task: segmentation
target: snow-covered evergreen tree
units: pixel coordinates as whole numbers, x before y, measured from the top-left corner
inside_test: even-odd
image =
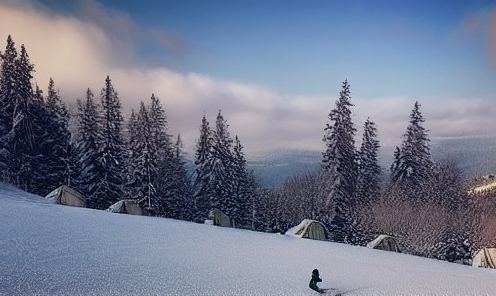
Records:
[[[45,157],[37,162],[38,168],[35,173],[39,174],[38,181],[40,188],[46,194],[55,188],[65,183],[68,163],[68,151],[70,136],[68,129],[69,115],[67,108],[61,99],[59,93],[55,88],[54,80],[50,78],[47,95],[44,102],[45,114],[40,115],[42,124],[44,130],[38,133],[41,138],[38,142],[38,155],[44,155]]]
[[[131,116],[131,124],[134,124],[134,128],[129,131],[136,133],[130,137],[132,139],[131,143],[133,175],[134,184],[133,189],[133,197],[144,201],[148,208],[152,208],[152,202],[155,199],[156,187],[153,179],[157,170],[157,165],[156,160],[153,156],[153,151],[151,133],[151,128],[149,116],[149,113],[143,101],[141,101],[139,111],[135,119]]]
[[[99,148],[102,144],[101,118],[97,102],[95,102],[93,92],[88,88],[86,92],[86,100],[78,100],[77,104],[78,112],[78,139],[73,153],[77,155],[78,160],[75,184],[75,188],[87,197],[87,201],[88,207],[95,208],[100,208],[98,199],[100,194],[99,181],[104,175],[103,165],[99,160]]]
[[[174,203],[175,193],[173,159],[173,148],[171,142],[171,137],[168,133],[168,123],[166,113],[159,100],[154,94],[151,95],[149,109],[150,131],[150,145],[151,149],[150,153],[152,158],[156,160],[157,170],[152,179],[157,189],[156,197],[152,206],[158,215],[172,217],[176,217],[175,210],[171,210],[170,206]]]
[[[36,135],[33,128],[34,116],[36,116],[35,109],[39,107],[33,104],[34,93],[33,91],[32,82],[34,67],[30,61],[24,45],[22,45],[20,54],[17,60],[15,60],[15,66],[14,77],[10,79],[15,85],[12,95],[14,101],[13,116],[13,122],[7,140],[11,166],[10,167],[10,179],[13,184],[22,189],[28,191],[32,191],[33,179],[33,158],[36,154],[35,151]]]
[[[410,121],[406,131],[403,137],[403,142],[401,148],[396,150],[394,163],[391,167],[391,183],[398,184],[403,188],[404,193],[411,198],[415,198],[425,181],[431,177],[433,166],[430,153],[429,140],[426,129],[422,126],[425,120],[420,111],[420,104],[415,102],[414,107],[410,115]]]
[[[95,200],[97,208],[103,209],[107,208],[124,196],[124,182],[123,178],[124,170],[125,151],[123,133],[123,117],[121,113],[121,105],[119,97],[112,84],[110,77],[107,75],[105,86],[101,92],[101,98],[103,114],[102,115],[102,142],[99,151],[99,160],[103,169],[103,177],[97,181],[98,190],[95,196]]]
[[[0,81],[0,169],[1,173],[0,178],[6,181],[10,182],[12,178],[12,173],[11,168],[13,164],[10,154],[10,146],[12,135],[12,127],[14,123],[14,110],[16,102],[17,91],[16,72],[17,51],[15,47],[15,44],[10,35],[7,37],[7,45],[5,50],[2,54],[0,51],[1,66]]]
[[[220,109],[216,121],[216,128],[213,134],[212,158],[210,159],[211,163],[211,177],[213,188],[213,193],[209,196],[210,200],[210,204],[212,208],[218,208],[232,218],[236,217],[239,213],[239,204],[234,198],[234,182],[235,178],[234,173],[234,159],[232,153],[232,142],[228,129],[229,125],[222,115]]]
[[[350,86],[346,79],[342,85],[342,89],[335,108],[330,112],[328,117],[330,121],[324,129],[325,135],[323,140],[326,144],[326,149],[323,154],[322,167],[328,176],[329,184],[329,191],[327,204],[330,206],[327,221],[331,228],[332,239],[339,242],[346,242],[351,234],[351,210],[354,204],[355,192],[357,177],[357,165],[354,136],[356,130],[352,122],[350,108],[352,105],[351,98]]]
[[[186,220],[193,220],[193,204],[190,178],[186,169],[186,162],[183,155],[183,144],[180,135],[178,135],[174,147],[172,160],[173,176],[172,182],[173,184],[173,200],[169,199],[172,209],[171,213],[173,214],[172,218]]]
[[[204,114],[200,127],[200,136],[196,143],[195,156],[195,165],[193,189],[194,203],[194,221],[198,222],[202,222],[208,217],[208,212],[211,208],[210,201],[210,195],[213,190],[211,160],[213,156],[213,146],[212,131]]]
[[[233,187],[233,198],[238,206],[237,213],[233,217],[236,227],[243,228],[251,228],[252,212],[252,204],[255,190],[253,177],[247,169],[246,164],[246,158],[239,138],[236,135],[233,153],[234,161],[233,167],[234,171]]]
[[[369,118],[365,121],[361,147],[359,153],[359,171],[357,183],[357,201],[365,206],[369,206],[378,201],[380,194],[381,168],[378,162],[378,150],[380,147],[379,140],[377,140],[377,129],[374,122],[372,122]]]

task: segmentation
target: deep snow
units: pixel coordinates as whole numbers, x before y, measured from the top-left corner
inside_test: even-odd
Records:
[[[429,259],[327,242],[314,241],[276,234],[266,234],[243,230],[230,229],[160,218],[132,216],[51,204],[43,198],[26,193],[0,182],[0,295],[318,295],[307,287],[313,269],[318,267],[323,281],[321,287],[334,289],[332,294],[343,293],[347,295],[496,295],[496,270],[480,269]]]

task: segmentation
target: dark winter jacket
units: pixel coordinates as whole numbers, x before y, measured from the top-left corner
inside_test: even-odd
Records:
[[[309,287],[314,290],[316,291],[320,291],[320,290],[317,285],[318,282],[322,282],[322,278],[321,280],[318,273],[313,273],[312,276],[312,278],[309,283]]]

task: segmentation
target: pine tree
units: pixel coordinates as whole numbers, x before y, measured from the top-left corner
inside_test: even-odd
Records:
[[[211,208],[210,199],[211,192],[213,191],[212,175],[211,160],[213,156],[213,144],[212,133],[209,124],[204,114],[200,128],[200,136],[196,144],[195,155],[195,165],[193,189],[194,203],[194,221],[198,222],[202,222],[207,218],[208,212]]]
[[[414,107],[410,115],[410,122],[403,137],[403,142],[401,148],[395,152],[395,159],[391,169],[391,182],[394,184],[399,184],[409,198],[415,199],[421,189],[424,182],[429,179],[432,173],[433,163],[431,159],[429,144],[429,140],[426,129],[421,125],[426,121],[420,111],[420,104],[415,102]]]
[[[148,208],[152,208],[152,203],[155,199],[156,187],[153,180],[157,170],[156,160],[153,156],[154,148],[152,147],[151,128],[149,114],[147,108],[142,100],[140,104],[140,109],[136,118],[135,124],[136,124],[135,130],[136,134],[134,137],[134,146],[131,150],[135,153],[134,157],[134,177],[136,181],[135,196],[140,200],[144,200]]]
[[[182,141],[180,135],[178,135],[177,140],[174,145],[174,149],[172,161],[173,172],[174,196],[175,197],[172,203],[177,208],[172,212],[176,215],[171,218],[186,220],[191,220],[193,217],[192,209],[191,188],[191,182],[186,169],[186,163],[184,159],[182,150],[183,146]]]
[[[377,130],[374,123],[368,118],[364,125],[364,129],[361,147],[359,153],[359,171],[357,185],[357,201],[366,206],[370,206],[378,201],[380,193],[380,184],[381,168],[378,162],[378,150],[380,147],[379,141],[377,139]]]
[[[103,169],[103,177],[98,182],[98,191],[95,197],[98,208],[103,209],[107,208],[124,196],[124,183],[123,179],[124,169],[123,167],[125,156],[123,133],[123,117],[121,113],[121,104],[118,95],[113,86],[109,76],[107,76],[105,86],[101,92],[101,99],[103,112],[102,121],[102,144],[99,150],[99,160]]]
[[[17,85],[16,76],[16,69],[17,51],[15,47],[15,44],[10,35],[7,37],[7,43],[6,50],[2,53],[0,53],[1,64],[0,83],[0,170],[2,173],[1,178],[6,181],[10,182],[12,178],[12,158],[10,154],[10,144],[12,140],[13,134],[12,128],[14,123],[14,110],[16,102]]]
[[[99,181],[104,177],[104,170],[103,165],[99,160],[100,155],[99,148],[102,144],[101,116],[98,109],[98,105],[95,101],[93,92],[88,88],[86,92],[86,98],[84,101],[78,100],[77,104],[78,110],[78,130],[79,138],[75,146],[74,154],[77,155],[78,161],[75,184],[75,188],[87,197],[87,201],[88,207],[95,208],[100,208],[98,199],[100,194]]]
[[[35,108],[40,107],[33,104],[33,100],[34,94],[31,81],[33,77],[34,66],[31,63],[24,45],[21,45],[21,51],[19,57],[15,62],[15,72],[13,81],[15,81],[16,87],[13,94],[14,102],[12,129],[9,138],[9,143],[11,162],[11,182],[18,187],[26,191],[32,191],[33,179],[33,167],[34,162],[33,158],[36,154],[35,150],[36,136],[33,129],[34,125]]]
[[[37,162],[38,168],[35,172],[39,175],[38,180],[40,191],[44,191],[42,195],[47,194],[53,189],[65,183],[67,178],[68,152],[70,134],[68,130],[69,114],[65,105],[62,101],[56,88],[52,77],[49,82],[47,96],[44,103],[44,109],[40,115],[41,122],[36,126],[40,127],[43,126],[43,131],[36,133],[41,137],[38,141],[38,155],[45,156]]]
[[[213,135],[212,158],[209,160],[213,163],[210,165],[212,177],[213,193],[210,197],[210,203],[213,208],[218,208],[231,218],[238,216],[239,204],[233,199],[234,183],[233,185],[234,176],[232,148],[232,140],[229,134],[227,121],[223,118],[220,109],[216,120],[216,129]]]
[[[357,167],[356,154],[354,144],[354,134],[356,130],[351,119],[351,99],[350,86],[346,79],[342,85],[340,96],[336,102],[336,107],[329,114],[329,119],[331,123],[326,124],[324,140],[326,144],[326,150],[323,154],[322,167],[328,176],[329,184],[329,192],[327,204],[331,206],[327,219],[331,228],[330,230],[335,241],[342,242],[346,242],[351,235],[351,227],[352,223],[351,212],[354,202],[357,174]]]
[[[15,44],[10,35],[8,35],[6,50],[1,54],[0,52],[0,58],[2,61],[1,67],[0,82],[0,139],[7,140],[3,138],[12,130],[14,111],[16,100],[17,85],[16,76],[16,69],[17,51],[15,47]]]
[[[251,227],[252,204],[254,192],[255,190],[253,176],[247,171],[246,162],[246,158],[239,138],[236,135],[233,154],[234,160],[234,184],[233,197],[239,208],[236,215],[233,217],[236,227],[247,228]]]
[[[150,155],[156,162],[157,170],[152,177],[152,181],[155,185],[157,189],[156,197],[152,206],[158,215],[172,217],[176,217],[175,210],[170,210],[171,202],[174,198],[174,174],[172,154],[171,136],[168,133],[168,123],[166,114],[158,98],[152,93],[150,100],[149,112],[150,130]]]

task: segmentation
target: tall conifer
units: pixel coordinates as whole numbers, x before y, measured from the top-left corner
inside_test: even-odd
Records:
[[[324,129],[325,135],[323,140],[326,144],[326,151],[323,153],[322,166],[329,179],[328,200],[326,204],[330,205],[328,217],[327,217],[334,240],[340,242],[346,242],[351,234],[351,225],[352,223],[351,210],[354,204],[355,192],[357,176],[357,168],[356,153],[354,145],[354,135],[356,130],[352,122],[350,106],[352,108],[350,86],[346,79],[342,85],[342,89],[335,108],[329,113],[329,122]]]

